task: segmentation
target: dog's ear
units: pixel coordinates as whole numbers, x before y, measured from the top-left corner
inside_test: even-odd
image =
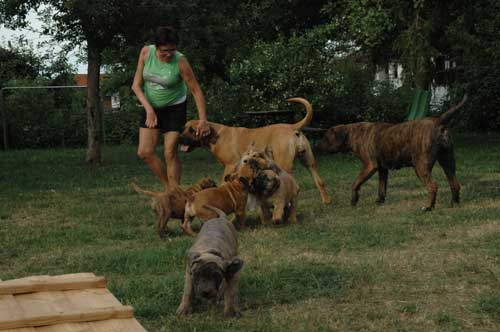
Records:
[[[216,144],[217,140],[218,140],[219,136],[212,126],[209,125],[209,133],[206,135],[200,138],[202,145],[207,146],[211,144]]]
[[[198,263],[199,262],[200,254],[201,253],[195,252],[188,252],[188,254],[186,256],[187,264],[189,264],[191,270],[193,270],[194,265]]]
[[[247,178],[243,177],[240,177],[239,179],[240,183],[242,183],[245,189],[249,189],[250,188],[250,184]]]
[[[238,256],[237,256],[232,259],[232,261],[228,262],[225,268],[225,280],[230,281],[237,272],[243,267],[244,263],[244,261]]]

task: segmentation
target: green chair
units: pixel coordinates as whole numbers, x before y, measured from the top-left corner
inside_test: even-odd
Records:
[[[426,117],[428,112],[430,103],[431,95],[430,91],[426,90],[416,90],[412,100],[412,105],[411,103],[409,114],[406,121],[414,120]]]

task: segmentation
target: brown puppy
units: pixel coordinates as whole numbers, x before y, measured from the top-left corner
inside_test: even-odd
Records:
[[[292,223],[296,223],[296,213],[299,188],[294,178],[274,163],[272,151],[268,148],[264,150],[260,150],[252,143],[244,154],[241,160],[241,165],[249,165],[254,168],[256,175],[253,181],[245,181],[248,192],[256,197],[257,201],[260,206],[260,216],[262,224],[269,224],[271,221],[276,224],[288,220]],[[271,217],[271,208],[274,208],[273,212]]]
[[[216,187],[216,183],[210,178],[206,177],[201,179],[192,186],[184,190],[178,186],[170,189],[167,189],[163,192],[155,192],[142,189],[134,183],[131,183],[132,188],[137,192],[153,197],[152,204],[152,208],[156,216],[156,221],[157,231],[161,239],[166,237],[167,224],[170,218],[183,219],[184,217],[184,210],[188,197],[191,197],[195,193],[208,188]]]
[[[202,138],[196,137],[197,119],[187,122],[181,135],[182,150],[187,151],[200,146],[208,147],[212,153],[224,166],[224,175],[234,172],[244,152],[253,140],[259,149],[269,147],[273,150],[275,163],[288,173],[292,173],[294,159],[298,158],[302,164],[308,168],[319,191],[324,204],[330,203],[331,199],[327,192],[324,184],[317,171],[317,165],[309,142],[300,130],[311,122],[313,112],[312,107],[308,101],[302,98],[292,98],[287,101],[299,102],[305,106],[307,113],[304,119],[294,124],[276,124],[252,129],[240,127],[231,127],[209,121],[210,134]]]
[[[226,181],[219,187],[206,189],[196,193],[187,200],[185,207],[184,221],[181,226],[186,233],[195,237],[196,234],[191,227],[191,221],[195,216],[204,221],[215,218],[218,214],[212,209],[207,208],[208,205],[219,209],[228,214],[234,213],[237,220],[241,228],[245,228],[247,193],[242,182],[241,178],[252,179],[255,177],[255,172],[252,167],[247,165],[236,172],[225,177]]]
[[[210,206],[206,206],[206,208],[216,212],[218,217],[207,221],[202,227],[193,245],[186,254],[186,265],[184,286],[184,290],[181,302],[177,310],[177,315],[186,315],[190,313],[192,299],[195,295],[207,298],[215,298],[222,293],[224,294],[224,316],[241,316],[238,306],[238,283],[240,271],[243,265],[243,260],[238,256],[238,244],[237,233],[233,225],[226,218],[225,214],[220,210]]]
[[[437,159],[446,174],[452,193],[452,203],[459,203],[460,186],[456,177],[455,159],[452,139],[446,125],[450,118],[465,102],[467,98],[465,95],[462,101],[439,117],[422,119],[396,124],[363,122],[346,125],[341,125],[330,128],[323,139],[318,145],[319,150],[331,152],[351,152],[363,162],[363,169],[356,179],[352,186],[352,196],[351,203],[354,207],[358,201],[360,186],[371,177],[375,172],[379,172],[378,204],[382,204],[385,200],[388,174],[388,170],[397,169],[404,167],[414,167],[417,175],[428,189],[428,202],[422,209],[429,212],[435,205],[437,186],[431,175],[433,166]]]

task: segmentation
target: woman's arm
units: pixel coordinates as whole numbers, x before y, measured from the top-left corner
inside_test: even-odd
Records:
[[[157,124],[157,118],[151,105],[144,94],[142,89],[143,81],[142,76],[145,60],[148,55],[149,51],[149,46],[144,46],[141,51],[140,54],[132,86],[133,91],[143,106],[147,114],[146,121],[146,126],[149,128],[154,128]]]
[[[197,135],[204,134],[209,130],[207,122],[205,98],[200,86],[189,63],[185,57],[182,57],[179,61],[179,68],[181,77],[185,81],[195,100],[198,112],[200,123],[197,129]]]

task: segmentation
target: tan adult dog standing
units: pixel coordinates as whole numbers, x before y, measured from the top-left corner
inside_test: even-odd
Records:
[[[278,166],[288,173],[292,173],[294,160],[298,158],[304,166],[308,168],[319,191],[324,204],[330,203],[331,199],[326,190],[324,183],[318,174],[316,161],[309,142],[305,136],[300,130],[311,122],[313,114],[312,106],[308,101],[302,98],[291,98],[287,101],[302,103],[305,107],[307,112],[305,117],[300,121],[294,124],[277,124],[256,128],[233,127],[211,122],[209,122],[210,134],[201,138],[196,136],[196,129],[198,125],[198,120],[192,120],[187,122],[181,135],[181,150],[188,151],[196,147],[208,147],[212,153],[225,168],[224,175],[234,172],[244,153],[251,142],[255,142],[256,147],[260,149],[271,148],[274,155],[274,160]]]
[[[351,152],[359,158],[363,164],[362,170],[352,185],[352,194],[351,203],[354,207],[358,203],[360,186],[365,182],[378,170],[379,176],[378,203],[382,204],[385,200],[388,175],[388,170],[397,169],[404,167],[413,167],[417,175],[426,187],[428,192],[428,202],[422,209],[427,212],[434,208],[436,199],[437,186],[431,175],[434,164],[437,160],[446,174],[452,193],[452,203],[459,203],[460,185],[456,177],[455,155],[451,136],[446,126],[453,114],[465,103],[468,96],[464,96],[461,102],[438,117],[432,117],[396,124],[363,122],[336,126],[328,129],[323,139],[318,145],[319,150],[330,152]]]

